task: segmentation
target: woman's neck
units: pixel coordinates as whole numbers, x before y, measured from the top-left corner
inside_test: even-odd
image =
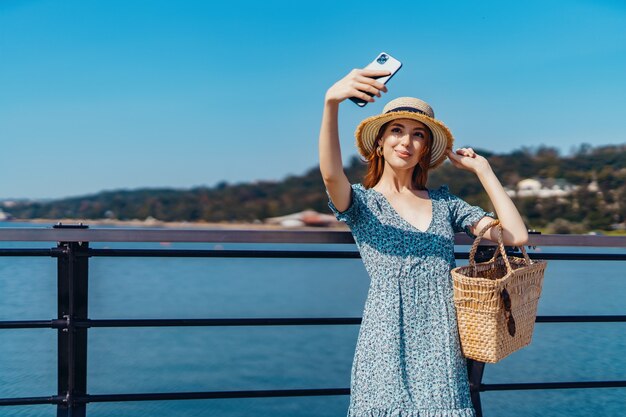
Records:
[[[412,182],[412,174],[413,168],[407,169],[395,169],[386,164],[381,177],[375,187],[379,191],[386,191],[392,193],[398,193],[409,190],[414,190]]]

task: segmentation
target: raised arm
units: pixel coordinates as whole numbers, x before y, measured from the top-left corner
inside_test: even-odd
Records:
[[[360,98],[372,103],[375,99],[364,92],[366,91],[380,97],[380,91],[387,92],[386,86],[372,78],[388,75],[389,71],[355,69],[345,77],[334,84],[326,93],[319,139],[319,149],[320,169],[323,180],[332,201],[339,211],[344,211],[350,206],[351,190],[350,183],[343,169],[338,130],[338,114],[339,104],[346,99],[352,97]]]
[[[487,160],[483,157],[475,153],[472,148],[462,148],[454,152],[450,151],[448,156],[455,167],[471,171],[475,173],[486,191],[494,207],[503,229],[503,240],[505,245],[518,246],[524,245],[528,240],[528,232],[522,218],[514,204],[503,188]],[[490,223],[492,219],[488,217],[484,217],[469,229],[475,235],[485,226]],[[485,233],[485,238],[495,242],[497,239],[496,231],[492,228]]]

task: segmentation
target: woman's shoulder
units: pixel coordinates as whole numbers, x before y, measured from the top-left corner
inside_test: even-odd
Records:
[[[355,183],[352,183],[351,186],[352,189],[356,194],[361,195],[367,194],[366,193],[368,189],[361,183],[359,182]]]
[[[351,183],[352,193],[353,197],[357,200],[364,206],[369,206],[376,203],[378,200],[377,192],[371,187],[369,188],[361,182]]]

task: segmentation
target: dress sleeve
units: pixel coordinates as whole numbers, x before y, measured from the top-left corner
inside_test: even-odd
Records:
[[[455,233],[464,232],[473,239],[477,237],[470,231],[470,227],[476,224],[481,219],[486,216],[496,218],[495,212],[487,212],[479,206],[473,206],[457,196],[453,194],[449,193],[448,187],[444,185],[442,188],[444,194],[447,194],[448,204],[450,211],[453,229]]]
[[[337,209],[330,198],[330,194],[326,188],[326,193],[328,196],[328,205],[338,221],[344,222],[351,227],[357,223],[361,217],[363,212],[363,207],[364,203],[362,191],[358,184],[351,184],[351,201],[349,207],[342,212]]]

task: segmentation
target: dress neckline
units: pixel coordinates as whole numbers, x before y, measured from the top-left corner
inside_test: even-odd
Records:
[[[391,204],[385,195],[380,192],[372,187],[371,190],[383,200],[390,210],[391,213],[402,222],[407,225],[411,228],[421,233],[427,233],[433,225],[434,221],[435,209],[435,204],[433,199],[431,190],[427,188],[428,196],[431,203],[431,219],[429,224],[425,230],[421,230],[401,216],[395,208]]]

